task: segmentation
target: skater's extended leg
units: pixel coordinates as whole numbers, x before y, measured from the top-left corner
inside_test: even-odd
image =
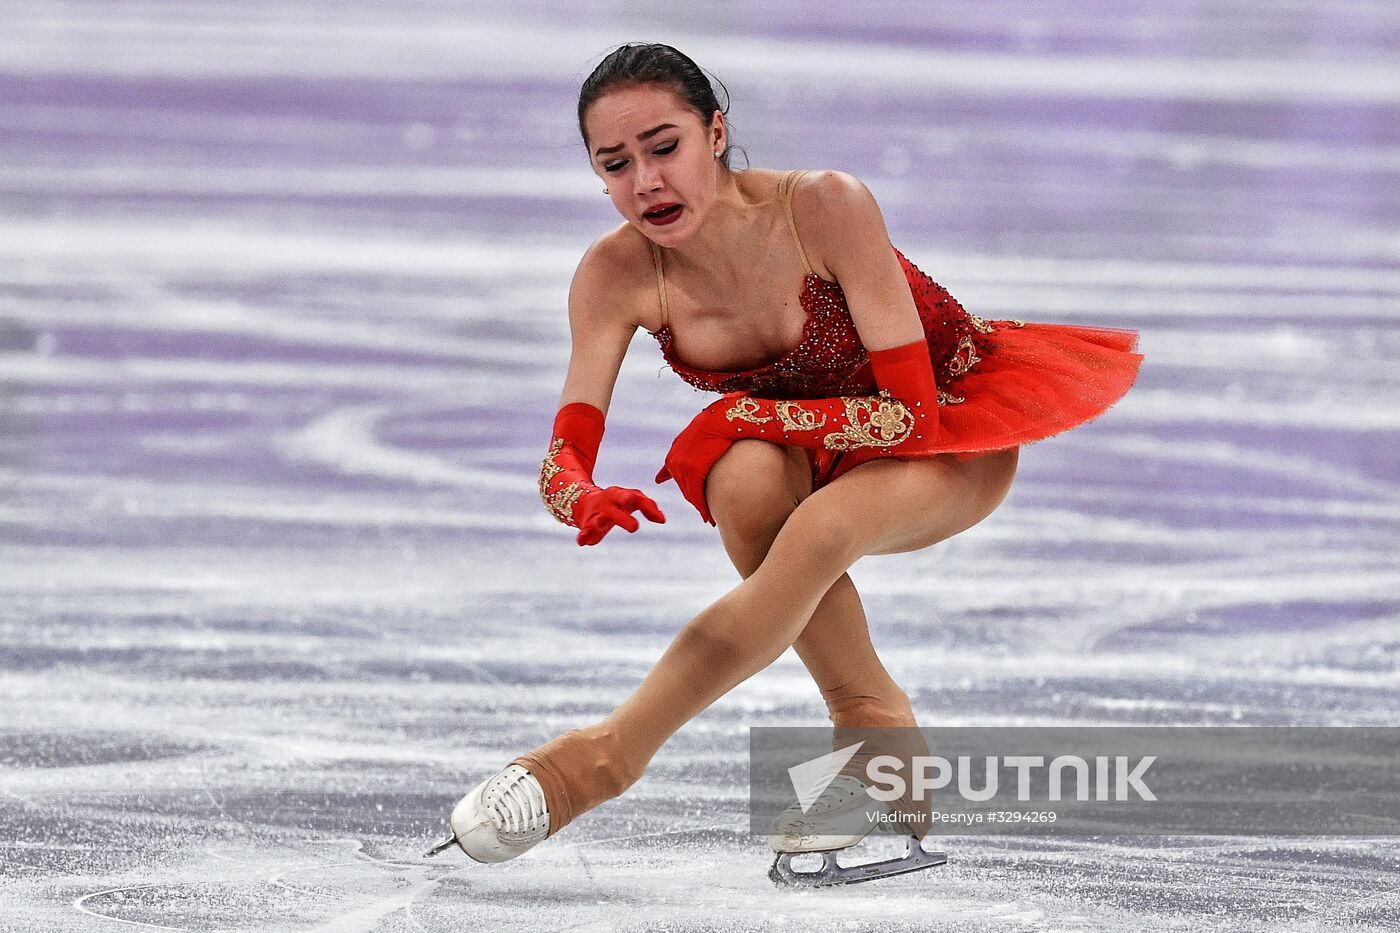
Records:
[[[537,774],[549,802],[551,834],[578,815],[629,787],[667,738],[729,690],[770,664],[799,637],[829,589],[860,556],[921,549],[974,525],[993,510],[1008,491],[1017,460],[1014,449],[965,462],[948,458],[864,463],[802,501],[782,527],[761,564],[747,579],[687,623],[637,690],[598,726],[570,733],[515,761]]]

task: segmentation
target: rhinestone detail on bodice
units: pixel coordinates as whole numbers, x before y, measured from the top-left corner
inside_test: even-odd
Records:
[[[873,393],[875,387],[866,349],[859,338],[841,286],[809,271],[800,294],[800,303],[806,315],[799,344],[772,362],[752,369],[727,372],[698,370],[686,365],[672,353],[673,336],[667,325],[652,332],[669,366],[684,380],[699,389],[717,392],[743,392],[757,397],[777,399],[822,398]],[[956,383],[995,348],[991,335],[999,328],[1025,326],[1019,321],[986,321],[968,312],[941,286],[916,267],[896,247],[895,252],[904,271],[930,347],[941,404],[955,404],[963,400],[952,391]]]

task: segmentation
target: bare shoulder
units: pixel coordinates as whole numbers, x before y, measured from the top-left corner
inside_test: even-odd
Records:
[[[794,219],[810,259],[821,274],[824,270],[838,274],[823,277],[838,278],[842,257],[850,255],[851,248],[873,243],[882,246],[888,242],[888,234],[880,208],[867,186],[857,176],[841,171],[824,169],[807,171],[797,179],[791,195]]]
[[[833,169],[815,169],[804,171],[797,179],[793,190],[795,199],[804,197],[807,201],[858,199],[871,196],[869,190],[862,181],[853,174]]]
[[[659,311],[648,308],[648,299],[654,297],[656,286],[649,241],[632,227],[625,223],[600,237],[586,250],[575,271],[570,290],[569,302],[571,318],[618,326],[655,328],[660,326]]]

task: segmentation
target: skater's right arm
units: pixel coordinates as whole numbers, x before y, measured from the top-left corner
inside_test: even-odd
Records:
[[[592,474],[603,432],[605,417],[625,353],[639,322],[632,310],[629,264],[621,260],[615,237],[604,237],[584,254],[571,285],[568,302],[572,344],[570,362],[549,448],[541,465],[539,491],[547,509],[561,522],[580,529],[577,541],[581,547],[598,543],[615,525],[634,533],[640,526],[632,512],[639,511],[652,522],[663,523],[666,517],[652,500],[639,490],[617,486],[601,488],[594,484]]]

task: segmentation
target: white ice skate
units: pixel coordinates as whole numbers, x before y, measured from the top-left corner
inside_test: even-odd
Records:
[[[526,769],[518,765],[510,765],[495,776],[483,782],[458,802],[449,817],[453,835],[437,844],[425,854],[432,857],[455,844],[471,858],[481,863],[498,863],[514,858],[546,838],[549,828],[549,815],[543,791],[537,779]]]
[[[838,864],[836,853],[859,844],[876,826],[880,815],[888,812],[887,806],[867,794],[865,784],[853,776],[839,774],[805,813],[797,803],[790,806],[770,825],[769,841],[777,856],[769,872],[770,879],[780,886],[804,886],[823,887],[863,882],[946,864],[947,854],[924,850],[920,841],[911,833],[907,838],[908,850],[903,857],[847,867]],[[791,863],[794,858],[806,854],[822,854],[822,868],[808,871],[794,869]]]

